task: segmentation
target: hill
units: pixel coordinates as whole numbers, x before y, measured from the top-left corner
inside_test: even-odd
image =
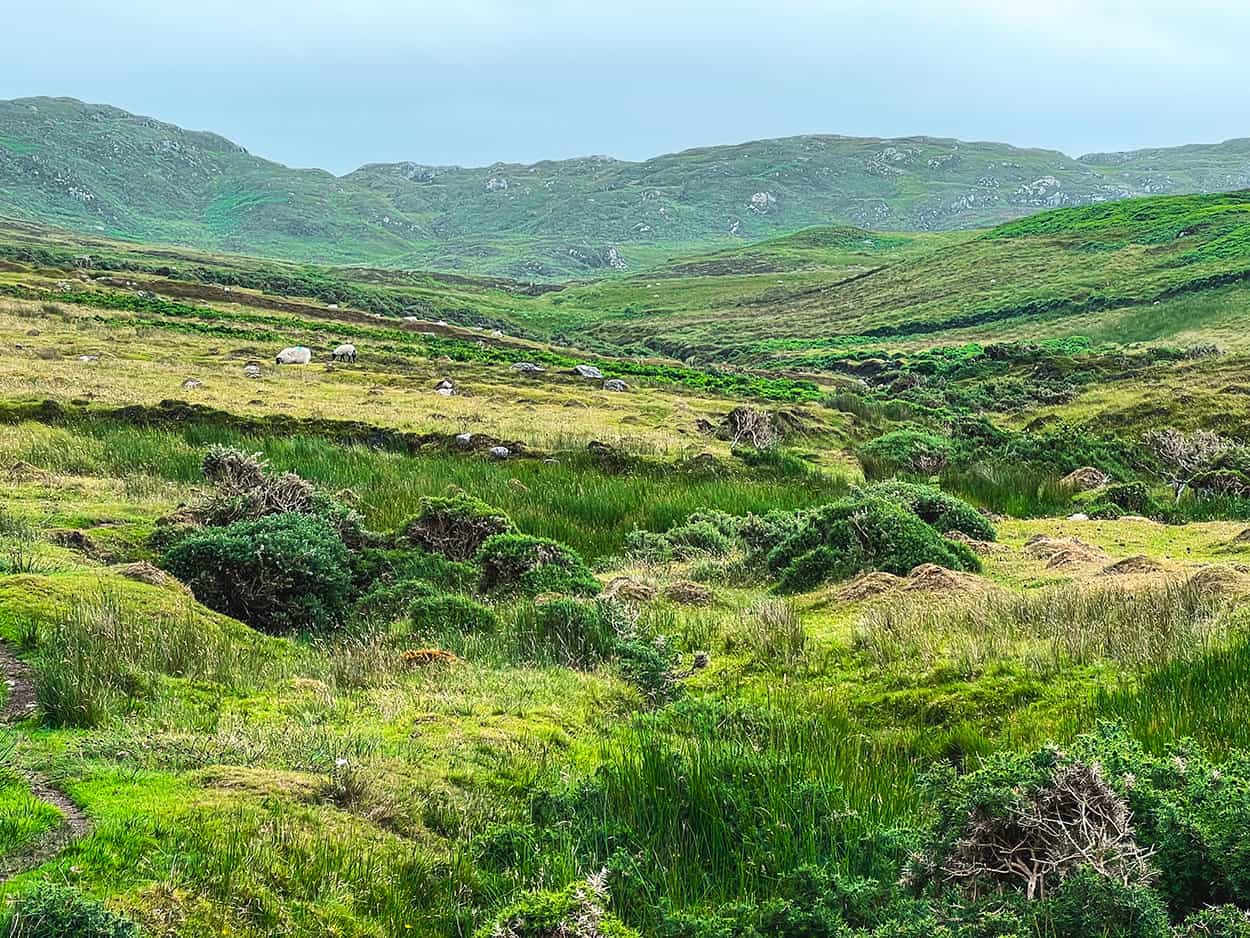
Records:
[[[477,168],[439,167],[410,163],[368,165],[340,179],[320,170],[296,170],[255,157],[234,143],[108,107],[66,99],[33,98],[0,103],[0,214],[113,237],[299,260],[488,273],[534,281],[637,270],[671,255],[718,245],[741,245],[812,225],[843,224],[876,230],[931,231],[986,227],[1046,209],[1153,194],[1224,191],[1250,185],[1250,141],[1071,158],[1058,152],[926,137],[892,139],[808,136],[696,149],[636,163],[601,157]]]

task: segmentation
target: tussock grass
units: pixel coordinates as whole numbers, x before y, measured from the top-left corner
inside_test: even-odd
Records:
[[[964,675],[976,675],[995,661],[1018,660],[1041,674],[1052,674],[1069,667],[1108,661],[1138,673],[1173,661],[1187,660],[1227,642],[1236,629],[1236,619],[1226,599],[1190,583],[1169,581],[1140,587],[1059,586],[1028,593],[994,592],[971,601],[893,603],[874,607],[864,614],[856,629],[855,644],[876,666],[895,668],[934,667],[941,663],[954,664]]]

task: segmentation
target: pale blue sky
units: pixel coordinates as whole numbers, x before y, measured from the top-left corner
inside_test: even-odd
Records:
[[[401,160],[472,165],[604,153],[632,160],[693,146],[810,132],[889,136],[921,133],[1056,148],[1070,153],[1250,137],[1250,71],[1245,60],[1250,8],[1243,0],[1038,0],[497,0],[354,0],[108,0],[0,0],[0,99],[49,93],[108,103],[192,128],[219,131],[258,154],[290,164],[346,172],[365,162]]]

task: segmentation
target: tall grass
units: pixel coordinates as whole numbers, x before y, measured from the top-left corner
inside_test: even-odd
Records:
[[[177,432],[100,421],[71,430],[26,423],[0,444],[6,457],[65,474],[93,474],[132,479],[143,475],[181,483],[199,483],[202,454],[210,444],[224,444],[262,453],[278,471],[293,471],[333,491],[351,490],[371,527],[395,529],[418,512],[421,498],[457,487],[505,510],[525,532],[567,542],[591,560],[616,554],[622,549],[624,534],[636,527],[662,531],[708,505],[735,514],[805,506],[831,500],[847,488],[843,479],[817,472],[773,478],[769,473],[704,477],[654,468],[621,475],[604,474],[580,457],[568,456],[555,466],[536,460],[492,461],[473,456],[435,452],[410,456],[358,446],[343,446],[315,436],[244,436],[228,429],[196,426]]]
[[[132,709],[137,702],[157,695],[156,681],[163,676],[213,682],[226,690],[249,690],[286,665],[271,644],[212,626],[190,608],[170,614],[155,614],[126,606],[118,595],[104,589],[95,595],[78,598],[40,630],[35,664],[37,700],[47,722],[58,727],[90,727],[102,725]]]
[[[1136,589],[1121,587],[1053,587],[1031,593],[997,592],[971,600],[933,601],[881,605],[868,610],[858,623],[855,645],[878,666],[907,668],[952,664],[965,675],[974,677],[995,661],[1015,660],[1044,675],[1054,674],[1067,667],[1109,661],[1138,672],[1196,656],[1207,650],[1224,645],[1233,633],[1235,618],[1225,598],[1190,582],[1168,582]]]
[[[1013,517],[1025,518],[1055,516],[1071,511],[1071,490],[1062,485],[1058,474],[1026,465],[979,464],[966,468],[949,468],[940,473],[941,488],[965,499],[975,506]]]
[[[590,785],[579,792],[568,828],[571,852],[587,865],[611,861],[619,868],[613,896],[628,919],[650,921],[664,901],[679,907],[769,895],[780,877],[811,864],[830,864],[849,873],[865,873],[879,862],[873,835],[909,819],[916,807],[913,778],[921,762],[900,745],[869,740],[832,701],[781,695],[758,707],[691,703],[640,721],[604,744],[603,764]]]

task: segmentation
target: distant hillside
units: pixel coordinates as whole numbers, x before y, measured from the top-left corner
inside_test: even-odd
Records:
[[[809,136],[697,149],[633,164],[604,157],[469,169],[408,163],[368,165],[340,179],[320,170],[295,170],[258,158],[219,136],[194,132],[112,108],[65,99],[34,98],[0,103],[0,213],[108,236],[310,261],[465,271],[532,279],[555,279],[642,268],[673,254],[755,241],[813,225],[846,224],[864,229],[920,232],[986,227],[1051,208],[1153,194],[1225,191],[1250,186],[1250,141],[1070,158],[1058,152],[926,137],[891,139]]]

